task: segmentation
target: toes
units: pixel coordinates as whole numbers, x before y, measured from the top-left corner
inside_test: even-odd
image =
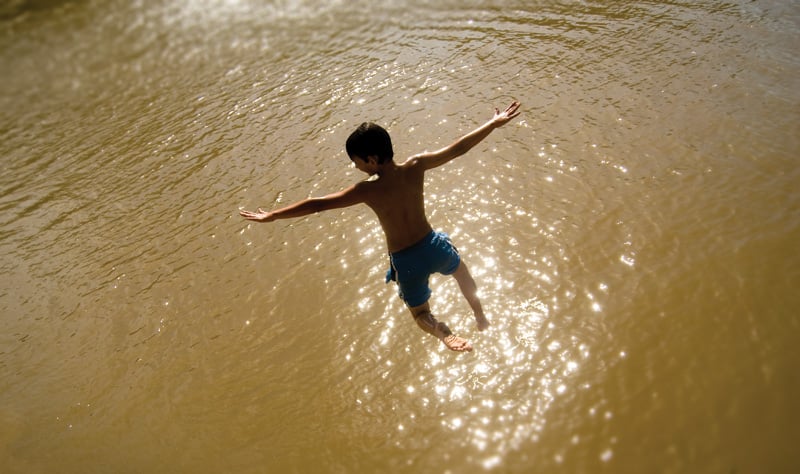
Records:
[[[473,350],[472,346],[467,340],[460,338],[456,336],[451,336],[443,340],[446,346],[451,350],[459,352],[469,352]]]

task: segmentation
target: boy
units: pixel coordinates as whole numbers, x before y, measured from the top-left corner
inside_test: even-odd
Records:
[[[385,235],[391,264],[386,281],[396,280],[399,287],[399,293],[420,328],[438,338],[450,349],[456,351],[471,351],[472,347],[468,341],[453,334],[445,324],[437,321],[431,313],[428,301],[431,293],[428,283],[429,276],[436,272],[454,276],[460,289],[473,311],[479,331],[485,330],[490,325],[483,312],[474,280],[447,235],[433,230],[425,215],[423,186],[425,172],[464,154],[488,136],[494,129],[503,125],[518,115],[519,103],[515,101],[502,112],[496,109],[493,118],[447,147],[437,151],[420,153],[399,164],[394,162],[391,141],[388,132],[376,124],[364,123],[351,134],[346,143],[347,153],[357,169],[377,178],[362,181],[338,192],[323,197],[306,199],[275,211],[265,211],[260,208],[255,212],[240,209],[240,215],[249,220],[268,222],[278,219],[298,217],[327,210],[364,203],[376,213]]]

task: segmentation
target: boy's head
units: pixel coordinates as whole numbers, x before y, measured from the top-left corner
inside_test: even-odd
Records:
[[[364,122],[349,136],[346,142],[346,151],[351,160],[355,160],[356,157],[364,161],[370,156],[376,156],[378,165],[393,159],[393,151],[390,137],[387,131],[382,127],[376,124]]]

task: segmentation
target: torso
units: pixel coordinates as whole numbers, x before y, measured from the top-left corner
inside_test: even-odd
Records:
[[[424,171],[420,166],[415,167],[411,161],[392,167],[391,172],[381,173],[376,180],[362,183],[368,190],[365,202],[376,214],[380,222],[386,237],[387,247],[390,253],[404,249],[423,239],[432,229],[426,218],[424,206]]]

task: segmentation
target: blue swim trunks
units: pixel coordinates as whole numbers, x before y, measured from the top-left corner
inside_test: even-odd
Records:
[[[438,273],[449,275],[455,272],[460,263],[460,258],[457,250],[445,233],[431,231],[426,237],[411,246],[404,249],[390,254],[390,268],[386,275],[386,282],[393,280],[397,281],[399,289],[399,295],[409,307],[414,307],[423,304],[430,298],[429,278],[431,274]]]

